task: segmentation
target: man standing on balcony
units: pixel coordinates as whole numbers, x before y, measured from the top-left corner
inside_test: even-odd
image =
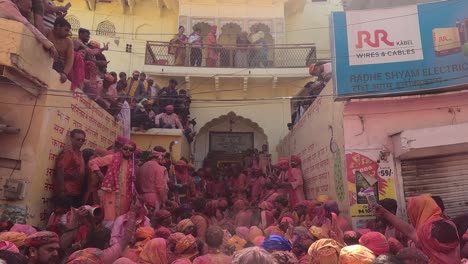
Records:
[[[84,177],[85,165],[81,149],[86,139],[86,135],[85,132],[79,129],[75,129],[70,132],[71,146],[64,149],[58,156],[56,163],[56,171],[54,183],[55,192],[59,197],[66,196],[72,201],[72,206],[76,208],[80,207],[82,203],[81,192]]]
[[[57,49],[58,53],[58,57],[55,59],[53,67],[60,75],[60,81],[63,83],[67,81],[69,73],[72,69],[74,61],[74,45],[72,39],[68,36],[70,35],[71,27],[70,23],[62,17],[58,17],[54,24],[54,29],[48,33],[47,37],[54,44]]]
[[[155,117],[155,124],[157,128],[174,129],[183,129],[183,127],[180,121],[178,116],[174,112],[174,107],[173,105],[169,105],[165,107],[166,112],[160,114]]]
[[[190,61],[191,67],[196,66],[200,67],[202,62],[202,56],[203,40],[201,36],[201,31],[199,27],[195,28],[193,33],[189,36],[189,42],[191,46]]]

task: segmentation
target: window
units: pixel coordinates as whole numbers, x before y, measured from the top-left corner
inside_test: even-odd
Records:
[[[73,15],[70,15],[64,18],[71,24],[71,27],[72,33],[77,34],[80,27],[80,22],[77,17]]]
[[[106,21],[100,22],[97,27],[96,34],[96,35],[108,37],[115,37],[116,35],[115,28],[114,24],[107,20]]]

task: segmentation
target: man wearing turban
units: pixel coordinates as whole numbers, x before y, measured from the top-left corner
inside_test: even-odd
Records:
[[[302,172],[300,168],[300,158],[296,156],[292,156],[291,161],[292,168],[290,166],[288,158],[280,158],[279,163],[281,169],[280,178],[280,183],[281,189],[279,189],[280,194],[288,195],[289,201],[291,208],[295,208],[297,204],[305,199],[303,187],[303,177]]]
[[[53,232],[45,231],[41,231],[28,236],[25,242],[25,246],[27,247],[26,254],[29,259],[29,263],[34,264],[50,264],[57,263],[59,256],[58,252],[60,247],[59,244],[59,238],[57,234]]]
[[[141,195],[150,212],[154,211],[158,211],[167,199],[167,195],[169,190],[168,184],[169,180],[168,170],[164,166],[165,161],[164,156],[166,154],[166,150],[160,146],[155,146],[152,152],[151,160],[147,161],[141,166],[136,179],[136,188]]]

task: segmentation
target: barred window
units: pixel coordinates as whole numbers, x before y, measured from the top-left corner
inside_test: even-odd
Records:
[[[70,15],[65,17],[65,18],[71,25],[71,27],[72,33],[77,34],[80,27],[81,26],[80,23],[79,19],[75,16],[73,15]]]
[[[96,34],[96,35],[110,37],[115,37],[116,33],[114,24],[107,20],[100,22],[97,27]]]

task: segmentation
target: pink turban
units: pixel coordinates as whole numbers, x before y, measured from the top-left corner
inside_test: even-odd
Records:
[[[391,237],[387,239],[389,240],[388,241],[390,252],[391,253],[395,255],[405,247],[401,244],[401,242],[396,239],[392,237]]]
[[[386,254],[389,252],[389,245],[384,235],[378,232],[370,232],[360,237],[359,242],[361,245],[366,247],[371,250],[376,256]]]
[[[174,106],[172,105],[167,105],[165,108],[166,111],[174,111]]]
[[[0,250],[6,250],[12,252],[19,253],[19,249],[18,248],[14,243],[7,241],[0,240]]]
[[[310,75],[314,75],[315,64],[311,64],[309,67],[309,73]]]
[[[291,157],[291,162],[296,164],[301,165],[301,160],[299,156],[294,155],[292,156]]]
[[[116,138],[115,142],[123,145],[124,144],[130,140],[122,136],[120,136]]]
[[[360,229],[356,231],[362,236],[372,231],[369,229]]]
[[[30,225],[20,224],[14,224],[12,228],[9,230],[12,232],[20,232],[25,234],[29,236],[37,232],[37,230],[31,226]]]

